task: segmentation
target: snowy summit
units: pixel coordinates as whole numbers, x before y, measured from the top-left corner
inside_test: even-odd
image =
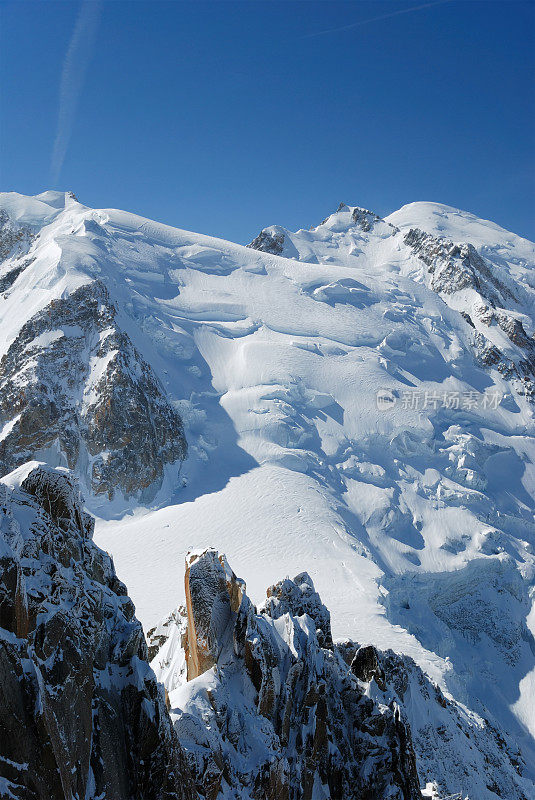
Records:
[[[359,744],[382,783],[380,799],[418,797],[418,783],[431,798],[459,792],[472,800],[529,800],[535,796],[535,337],[535,245],[493,223],[439,203],[414,202],[386,217],[344,203],[317,226],[293,232],[276,224],[266,228],[247,246],[170,227],[121,210],[86,208],[73,194],[50,191],[34,196],[0,193],[0,462],[9,558],[23,571],[30,541],[34,592],[42,590],[34,532],[48,513],[57,542],[69,530],[77,543],[72,568],[91,572],[91,598],[104,591],[108,608],[116,610],[115,572],[124,582],[149,641],[149,654],[135,644],[165,687],[173,732],[151,680],[129,678],[151,724],[129,711],[128,725],[147,725],[171,753],[176,735],[185,753],[199,797],[268,798],[266,786],[286,786],[288,799],[336,800],[335,781],[369,786],[357,758],[350,777],[334,768],[334,749],[346,765]],[[292,769],[299,745],[324,724],[321,770]],[[218,724],[234,704],[255,736],[254,747]],[[357,740],[345,741],[334,720],[351,718],[349,696],[359,707]],[[67,517],[45,498],[44,485],[62,493]],[[95,518],[95,544],[83,545],[89,511]],[[134,658],[134,644],[113,667],[119,672]],[[201,580],[197,602],[188,591],[189,574]],[[62,586],[70,581],[68,561],[59,556]],[[126,630],[133,617],[120,601],[120,625]],[[83,510],[68,473],[75,474],[87,507]],[[211,795],[206,776],[218,774],[217,793]],[[321,717],[322,685],[332,694]],[[101,625],[110,642],[120,634]],[[290,709],[293,687],[301,705]],[[362,743],[375,736],[376,749]]]

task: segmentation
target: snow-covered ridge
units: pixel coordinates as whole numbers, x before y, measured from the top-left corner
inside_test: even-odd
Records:
[[[499,731],[522,750],[528,780],[534,762],[533,698],[535,678],[532,599],[535,534],[535,462],[533,404],[531,398],[535,245],[475,216],[434,203],[410,204],[384,220],[358,207],[344,206],[312,230],[294,232],[276,228],[282,250],[255,249],[176,229],[116,210],[86,208],[70,197],[47,193],[31,199],[12,194],[0,196],[11,226],[29,228],[25,246],[0,264],[0,358],[12,347],[24,326],[54,303],[99,280],[106,289],[120,329],[150,368],[166,403],[183,420],[189,458],[166,464],[157,497],[112,505],[93,494],[87,501],[98,514],[96,539],[112,553],[147,628],[183,601],[180,575],[187,550],[212,544],[224,549],[237,572],[246,576],[253,603],[260,601],[266,585],[307,570],[331,613],[334,638],[345,636],[408,655],[450,695]],[[12,438],[22,417],[6,408],[0,421],[0,430]],[[34,361],[30,347],[25,371],[16,378],[21,392],[27,392]],[[492,788],[478,786],[478,799],[495,800]],[[58,464],[69,463],[61,446],[53,450]],[[481,626],[486,613],[504,624]],[[36,457],[30,442],[25,458]]]
[[[363,675],[367,654],[350,642],[339,648],[332,644],[329,615],[306,572],[269,588],[267,602],[257,612],[245,592],[245,586],[215,549],[188,556],[186,563],[187,616],[182,617],[180,611],[151,634],[154,670],[166,683],[174,725],[197,785],[206,797],[275,800],[280,797],[358,800],[364,796],[373,800],[421,800],[410,729],[397,699],[377,695],[366,685],[380,668]],[[178,662],[182,643],[188,682],[180,682]]]
[[[150,367],[117,323],[115,309],[104,284],[98,280],[80,287],[67,296],[54,300],[25,323],[0,362],[0,412],[6,420],[0,438],[0,474],[28,460],[28,456],[41,456],[54,465],[63,461],[79,474],[96,495],[106,494],[110,500],[119,492],[127,497],[149,491],[163,477],[165,466],[184,459],[186,450],[181,418],[166,397]]]
[[[439,798],[458,792],[461,798],[479,798],[488,786],[501,797],[530,797],[531,783],[521,776],[527,769],[515,744],[485,720],[442,692],[410,658],[348,640],[332,643],[330,617],[307,572],[269,587],[263,603],[255,609],[247,596],[245,585],[228,567],[226,560],[211,548],[186,558],[186,607],[180,607],[148,633],[150,664],[168,692],[172,719],[197,783],[204,787],[219,785],[218,798],[254,796],[272,797],[282,783],[290,787],[290,797],[306,796],[306,785],[323,786],[320,798],[385,797],[420,797],[418,786],[427,785],[430,797]],[[325,731],[329,746],[320,741]]]

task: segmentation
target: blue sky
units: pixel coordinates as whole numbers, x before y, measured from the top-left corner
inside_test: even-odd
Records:
[[[383,216],[412,200],[433,200],[466,209],[535,240],[535,3],[488,0],[337,2],[266,2],[250,0],[210,2],[90,0],[86,3],[19,0],[1,3],[0,179],[3,189],[33,194],[48,188],[72,189],[86,205],[120,207],[181,227],[247,243],[261,228],[276,222],[292,229],[316,224],[342,201],[367,207]]]

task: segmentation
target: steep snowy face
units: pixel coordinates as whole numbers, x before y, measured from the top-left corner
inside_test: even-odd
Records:
[[[0,473],[4,474],[32,458],[41,458],[52,464],[62,464],[77,471],[90,491],[95,495],[151,498],[162,483],[166,465],[180,463],[187,452],[181,417],[169,401],[159,380],[120,324],[116,307],[105,284],[96,277],[98,270],[89,271],[84,282],[61,279],[66,275],[59,250],[53,257],[60,259],[42,284],[39,265],[50,257],[57,244],[48,243],[46,229],[30,234],[30,228],[14,222],[2,211],[15,233],[4,224],[3,242],[13,243],[2,269],[3,304],[20,302],[20,293],[35,287],[27,296],[11,326],[6,315],[7,346],[0,360]],[[32,251],[29,257],[21,247],[24,242]],[[77,205],[73,198],[67,197],[65,201]]]
[[[147,662],[147,652],[142,629],[124,585],[117,579],[110,557],[92,543],[93,520],[85,513],[74,480],[68,473],[33,462],[4,477],[0,483],[0,704],[1,725],[0,795],[21,800],[62,800],[67,797],[160,800],[167,798],[192,800],[196,795],[167,712],[163,694]]]
[[[215,550],[209,550],[189,556],[186,565],[187,617],[182,623],[179,612],[151,634],[155,652],[152,663],[160,678],[167,679],[172,718],[202,796],[222,798],[309,800],[320,798],[417,800],[421,797],[410,730],[399,704],[369,694],[353,668],[358,666],[357,647],[333,648],[329,616],[306,573],[270,588],[267,602],[258,613],[245,593],[245,587]],[[179,637],[184,644],[183,659],[187,666],[188,683],[180,683],[166,668],[169,662],[178,660]]]
[[[532,244],[468,213],[437,204],[416,203],[405,207],[384,220],[367,210],[341,204],[336,213],[328,217],[318,227],[293,233],[277,226],[264,229],[248,247],[308,262],[349,264],[357,266],[364,259],[373,263],[378,256],[390,258],[389,250],[407,250],[402,271],[424,282],[458,312],[473,329],[472,345],[479,363],[497,368],[508,378],[514,380],[517,391],[533,396],[535,371],[534,312],[534,282],[532,271],[535,255]]]
[[[533,396],[533,381],[535,366],[533,341],[534,319],[534,283],[533,269],[535,253],[533,244],[487,221],[481,220],[469,213],[432,203],[415,203],[404,207],[390,216],[389,221],[398,225],[404,233],[404,240],[427,266],[427,279],[432,288],[439,292],[449,305],[459,311],[475,331],[473,344],[479,362],[486,366],[494,366],[513,381],[516,391]]]
[[[411,656],[443,689],[521,750],[522,780],[533,780],[535,670],[533,605],[535,526],[535,431],[531,393],[535,248],[531,243],[471,215],[434,204],[412,204],[384,220],[361,208],[344,206],[311,231],[265,230],[257,249],[171,228],[122,211],[88,209],[69,196],[47,193],[35,199],[3,194],[0,203],[14,229],[30,231],[21,251],[11,249],[0,269],[0,280],[11,274],[0,300],[0,353],[10,408],[2,409],[1,456],[6,467],[35,454],[59,464],[75,463],[89,491],[88,504],[99,513],[95,537],[113,556],[147,628],[187,599],[177,578],[190,547],[222,546],[238,573],[247,575],[250,598],[259,603],[266,585],[306,571],[331,611],[334,640],[342,636]],[[53,318],[42,341],[44,319],[76,292],[104,292],[97,303],[113,330],[108,340],[96,311],[83,321]],[[119,389],[105,445],[98,432],[108,398],[97,378],[109,359]],[[122,417],[145,396],[144,434],[130,445]],[[25,438],[24,421],[53,398],[56,404],[34,440]],[[478,785],[477,799],[495,800],[490,782]],[[68,368],[47,362],[47,352],[63,353]],[[74,363],[76,390],[62,384]],[[133,453],[143,450],[137,484]],[[189,444],[186,460],[179,444],[183,435]],[[75,430],[78,450],[70,447],[70,429]],[[126,507],[137,512],[117,519]]]
[[[163,475],[164,464],[184,459],[186,447],[181,418],[168,401],[151,368],[116,322],[116,312],[105,287],[99,280],[76,289],[66,297],[53,300],[26,322],[0,362],[0,421],[4,423],[4,435],[0,443],[0,472],[6,473],[32,456],[42,456],[53,462],[65,459],[69,468],[78,470],[88,481],[95,494],[106,493],[110,499],[118,489],[127,497],[148,489]]]
[[[337,211],[329,216],[319,225],[308,230],[301,230],[293,233],[279,226],[272,226],[265,229],[249,244],[250,248],[311,263],[345,262],[356,263],[362,254],[362,244],[377,241],[391,236],[398,232],[397,228],[371,211],[358,207],[350,207],[341,202]]]

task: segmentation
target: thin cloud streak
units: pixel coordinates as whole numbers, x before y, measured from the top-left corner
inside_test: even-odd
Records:
[[[360,20],[350,24],[307,34],[301,38],[312,38],[332,33],[349,30],[366,24],[391,18],[397,16],[418,11],[435,6],[442,5],[452,0],[434,0],[434,1],[391,12],[371,18]]]
[[[67,50],[63,64],[59,90],[59,108],[56,134],[51,161],[51,181],[53,186],[57,185],[72,134],[79,98],[92,54],[99,22],[101,10],[101,0],[83,0]]]

